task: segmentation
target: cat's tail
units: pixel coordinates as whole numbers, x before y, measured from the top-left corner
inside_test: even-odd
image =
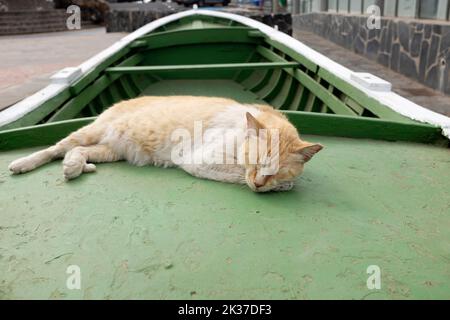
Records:
[[[11,171],[15,174],[25,173],[33,170],[53,160],[63,158],[67,152],[78,146],[87,146],[98,143],[102,135],[101,127],[97,123],[93,123],[74,132],[54,145],[43,150],[34,153],[30,155],[16,160],[11,163],[8,168]]]

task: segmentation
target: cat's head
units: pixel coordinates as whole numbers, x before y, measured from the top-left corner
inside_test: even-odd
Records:
[[[287,191],[292,189],[296,178],[302,174],[304,169],[304,165],[317,153],[324,147],[319,144],[311,143],[301,140],[298,135],[297,130],[285,119],[280,117],[279,119],[266,124],[256,119],[249,113],[246,114],[247,122],[248,136],[245,147],[246,155],[246,166],[245,179],[248,186],[255,192],[282,191]],[[262,137],[267,149],[261,153],[261,149],[257,149],[257,153],[254,157],[258,161],[249,161],[250,150],[255,146],[254,141]]]

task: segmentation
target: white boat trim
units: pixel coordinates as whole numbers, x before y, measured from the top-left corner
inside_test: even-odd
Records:
[[[229,19],[259,30],[273,40],[280,42],[304,56],[322,68],[328,71],[348,83],[356,87],[364,93],[380,102],[396,112],[408,118],[442,128],[442,134],[450,139],[450,118],[427,109],[412,102],[393,92],[387,92],[370,90],[352,79],[353,71],[337,63],[286,34],[255,20],[239,15],[217,11],[196,9],[170,15],[149,23],[123,38],[98,54],[78,66],[81,71],[78,75],[65,82],[59,77],[59,81],[51,84],[34,94],[6,109],[0,113],[0,127],[11,123],[37,108],[44,102],[60,93],[82,76],[94,69],[102,62],[138,38],[164,25],[187,16],[198,15],[210,16]]]

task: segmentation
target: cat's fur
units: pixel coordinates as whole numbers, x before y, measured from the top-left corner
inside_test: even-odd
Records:
[[[8,168],[15,174],[28,172],[55,159],[63,158],[63,172],[66,179],[74,179],[84,172],[92,172],[96,170],[94,163],[124,160],[139,166],[150,165],[169,167],[175,165],[170,156],[175,144],[171,137],[175,129],[184,128],[194,135],[194,121],[202,121],[203,129],[214,128],[224,128],[236,130],[253,129],[257,131],[263,129],[278,129],[279,135],[278,153],[279,167],[276,173],[269,175],[262,174],[259,163],[230,164],[186,163],[177,165],[194,176],[232,183],[247,184],[253,191],[262,192],[273,190],[288,190],[292,188],[295,180],[303,171],[304,164],[316,153],[322,149],[322,145],[309,143],[301,140],[295,128],[281,113],[266,105],[244,105],[230,99],[211,97],[178,96],[168,97],[153,97],[138,98],[118,103],[104,112],[92,123],[71,134],[53,146],[12,162]],[[193,147],[192,152],[207,152],[214,140],[214,136],[199,150]],[[248,138],[237,148],[245,150],[248,146]],[[268,156],[275,156],[269,146]]]

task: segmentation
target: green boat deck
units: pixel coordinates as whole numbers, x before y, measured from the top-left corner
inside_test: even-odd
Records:
[[[23,298],[163,298],[209,299],[224,298],[279,298],[283,299],[326,298],[368,299],[373,298],[450,298],[450,193],[448,185],[450,162],[447,149],[412,143],[400,143],[315,136],[304,136],[308,140],[322,142],[327,147],[309,165],[293,191],[284,193],[255,194],[246,187],[196,179],[177,169],[131,166],[125,163],[100,164],[97,173],[87,174],[69,183],[63,181],[61,163],[57,161],[26,175],[10,176],[3,168],[0,176],[0,210],[2,217],[0,229],[0,267],[1,271],[0,297],[4,299]],[[77,264],[81,269],[81,290],[67,290],[66,285],[66,267]],[[368,290],[366,269],[370,265],[379,265],[382,273],[382,290]],[[33,148],[1,153],[0,167],[5,168],[10,161],[37,149]]]

